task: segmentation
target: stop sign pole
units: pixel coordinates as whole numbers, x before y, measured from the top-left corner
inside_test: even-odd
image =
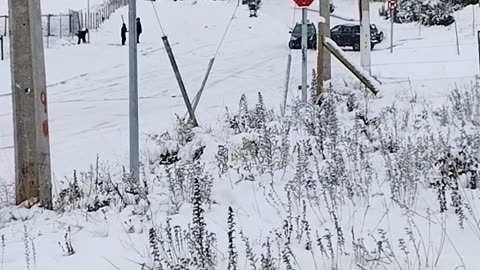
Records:
[[[302,9],[302,35],[301,39],[302,53],[302,82],[301,86],[302,94],[302,102],[306,103],[308,99],[307,84],[307,53],[308,43],[307,38],[308,40],[307,29],[307,7],[312,4],[313,0],[294,0],[297,5]]]

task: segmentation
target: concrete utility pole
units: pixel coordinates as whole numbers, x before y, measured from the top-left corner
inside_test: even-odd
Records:
[[[308,46],[307,25],[307,8],[302,8],[302,35],[301,39],[302,53],[302,82],[301,86],[302,92],[302,99],[303,103],[308,101],[307,80],[307,52]]]
[[[360,39],[361,61],[361,66],[371,75],[371,44],[370,25],[369,2],[369,0],[359,0],[360,10]]]
[[[319,7],[320,16],[324,18],[325,22],[324,23],[320,22],[318,25],[318,37],[317,47],[318,51],[317,58],[317,96],[319,96],[322,90],[323,86],[323,81],[331,79],[331,55],[329,51],[323,46],[324,39],[330,37],[330,17],[329,0],[320,0]]]
[[[18,204],[36,197],[44,208],[52,209],[51,173],[47,103],[44,53],[41,24],[40,0],[9,0],[10,39],[11,83],[12,87],[15,155],[16,204]]]
[[[129,149],[130,159],[130,171],[134,180],[138,180],[139,174],[139,133],[138,110],[138,64],[137,43],[136,14],[136,0],[129,0],[129,77],[129,119],[130,145]]]

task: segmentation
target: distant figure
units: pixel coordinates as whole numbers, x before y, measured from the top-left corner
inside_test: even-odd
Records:
[[[76,44],[80,44],[81,42],[86,43],[87,43],[86,38],[87,33],[89,32],[88,29],[83,29],[85,30],[79,30],[76,34],[76,35],[78,38],[78,43]]]
[[[140,43],[140,36],[142,32],[142,26],[140,20],[140,18],[137,18],[136,21],[137,39],[137,43]]]
[[[124,22],[121,29],[121,33],[122,45],[125,45],[126,41],[126,32],[128,32],[127,28],[125,23]]]
[[[250,12],[250,16],[248,17],[257,17],[257,14],[258,4],[257,0],[250,0],[248,4]]]

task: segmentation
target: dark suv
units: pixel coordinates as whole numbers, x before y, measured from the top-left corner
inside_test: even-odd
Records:
[[[301,49],[301,45],[302,37],[301,33],[302,31],[302,24],[297,22],[293,30],[294,31],[290,31],[291,35],[291,38],[289,44],[289,48],[292,49]],[[307,23],[307,49],[312,49],[316,50],[317,48],[317,34],[315,25],[313,23],[309,23],[308,25]]]
[[[356,24],[346,24],[344,25],[338,25],[334,27],[330,30],[330,34],[331,38],[338,46],[343,47],[353,47],[353,51],[360,51],[360,25]],[[383,32],[378,30],[375,24],[370,24],[371,46],[372,50],[376,44],[382,42],[383,38]]]

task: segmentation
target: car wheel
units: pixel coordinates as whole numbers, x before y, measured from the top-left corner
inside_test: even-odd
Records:
[[[383,41],[384,37],[384,36],[383,32],[380,32],[379,37],[379,42]]]
[[[361,43],[357,42],[353,44],[353,50],[356,51],[360,51],[360,44]]]
[[[371,43],[371,50],[373,50],[375,46],[375,44],[373,43]]]
[[[289,47],[290,49],[294,49],[294,45],[292,41],[289,42]]]

